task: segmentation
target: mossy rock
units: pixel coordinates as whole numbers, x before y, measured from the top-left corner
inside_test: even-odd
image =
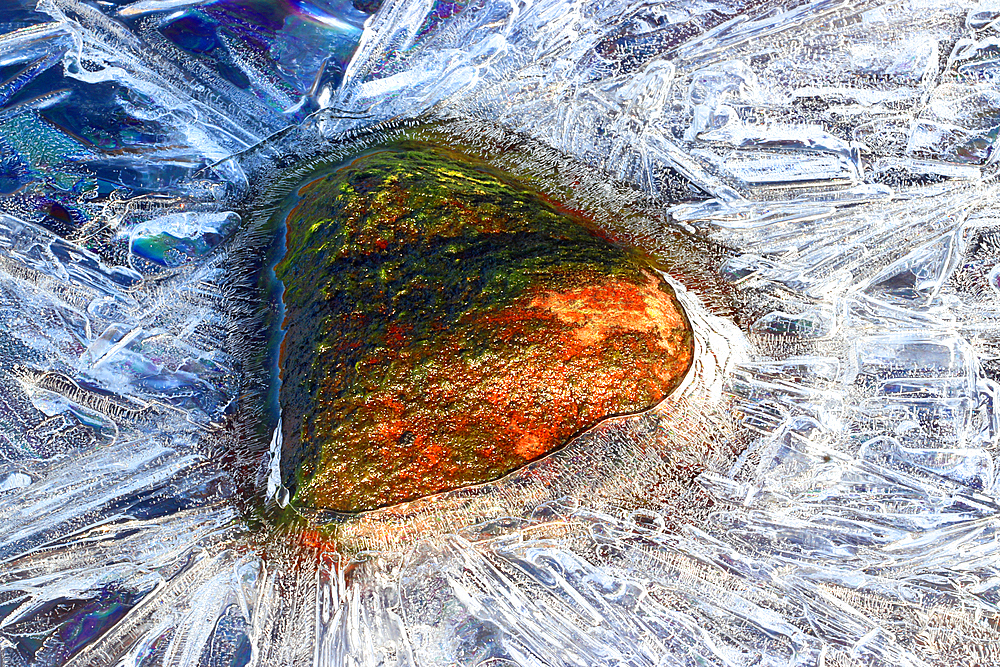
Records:
[[[672,291],[642,252],[611,242],[582,215],[565,211],[530,188],[461,153],[422,143],[402,141],[365,152],[299,188],[297,202],[286,218],[286,252],[274,271],[284,285],[285,333],[280,353],[283,475],[298,504],[342,512],[358,512],[492,480],[558,448],[607,416],[640,412],[656,404],[678,385],[691,363],[693,349],[691,329]]]

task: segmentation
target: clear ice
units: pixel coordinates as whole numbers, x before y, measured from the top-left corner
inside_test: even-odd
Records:
[[[997,139],[1000,134],[1000,3],[990,0],[383,0],[7,0],[0,19],[0,666],[481,665],[951,666],[1000,664],[1000,414],[1000,223]],[[428,499],[414,520],[368,516],[343,529],[346,551],[308,531],[283,541],[253,520],[252,502],[286,505],[267,439],[239,466],[224,462],[246,434],[230,428],[242,391],[239,276],[231,272],[244,219],[240,212],[284,165],[312,159],[327,145],[364,128],[429,117],[535,142],[541,164],[526,167],[585,198],[649,202],[660,217],[636,232],[654,241],[669,224],[712,246],[723,287],[677,284],[697,333],[695,364],[683,388],[659,407],[660,421],[618,420],[601,426],[559,454],[473,498]],[[669,461],[647,444],[661,436],[687,446]],[[691,485],[670,476],[680,465],[699,472]]]

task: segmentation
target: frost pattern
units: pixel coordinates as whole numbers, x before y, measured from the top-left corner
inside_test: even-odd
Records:
[[[278,21],[200,0],[142,0],[126,4],[41,0],[37,10],[0,9],[0,195],[0,521],[0,665],[944,665],[998,664],[998,354],[1000,347],[1000,246],[995,147],[1000,127],[1000,6],[996,2],[839,0],[656,2],[387,0],[374,14],[324,1]],[[660,461],[642,452],[655,435],[646,424],[612,424],[540,471],[595,471],[579,485],[554,482],[528,505],[514,481],[495,503],[458,505],[404,535],[373,520],[358,529],[364,551],[347,557],[303,534],[301,544],[268,544],[241,513],[236,481],[213,447],[238,395],[238,345],[228,334],[236,291],[223,267],[238,217],[232,204],[259,188],[262,175],[310,141],[329,140],[382,120],[427,114],[499,125],[524,134],[654,198],[665,218],[719,247],[739,308],[719,313],[688,295],[699,333],[699,361],[688,387],[662,407],[665,429],[695,433],[727,454],[711,461]],[[708,466],[689,490],[657,476],[684,462]],[[264,452],[255,484],[265,488],[270,461]],[[351,53],[345,68],[326,55]]]

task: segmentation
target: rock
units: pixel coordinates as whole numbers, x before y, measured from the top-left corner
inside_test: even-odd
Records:
[[[692,334],[673,292],[641,252],[610,242],[580,215],[563,211],[537,193],[472,158],[437,146],[402,141],[369,151],[299,188],[297,203],[286,219],[286,252],[274,271],[284,286],[285,334],[280,353],[284,475],[298,504],[344,512],[371,509],[494,479],[558,448],[605,417],[645,410],[662,400],[680,382],[692,360]]]

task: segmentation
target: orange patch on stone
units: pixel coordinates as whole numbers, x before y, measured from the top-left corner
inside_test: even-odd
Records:
[[[686,329],[687,325],[672,298],[659,287],[661,280],[643,270],[646,281],[642,286],[626,281],[613,280],[597,285],[591,285],[561,292],[549,291],[531,300],[530,307],[551,311],[562,323],[574,326],[573,336],[581,346],[588,347],[602,343],[610,332],[616,329],[654,335],[660,348],[671,352],[677,347],[672,335],[675,331]]]

